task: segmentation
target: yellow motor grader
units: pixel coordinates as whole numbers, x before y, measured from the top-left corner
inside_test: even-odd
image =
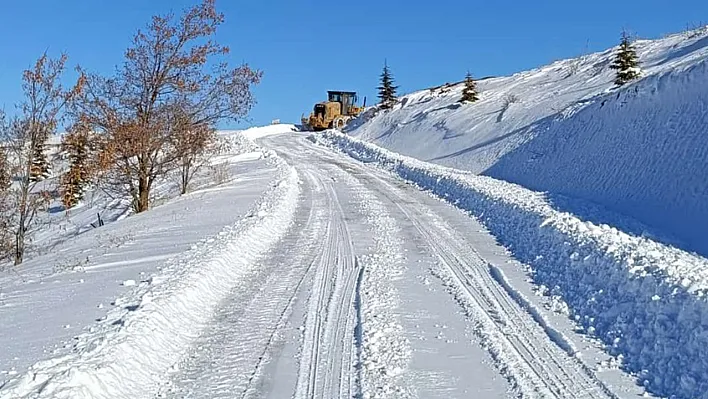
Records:
[[[357,116],[364,110],[366,99],[364,101],[364,105],[358,107],[356,104],[358,100],[356,92],[334,91],[328,91],[328,100],[315,105],[313,111],[308,118],[302,117],[302,125],[305,130],[318,131],[329,129],[343,129],[349,121]]]

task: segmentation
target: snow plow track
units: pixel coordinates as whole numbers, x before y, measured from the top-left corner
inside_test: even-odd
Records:
[[[262,269],[246,280],[220,308],[212,324],[200,338],[195,350],[180,366],[178,371],[162,389],[158,397],[251,398],[269,394],[268,378],[272,361],[280,355],[283,336],[295,327],[291,321],[298,297],[309,298],[304,310],[304,322],[297,375],[289,387],[295,398],[354,397],[358,392],[355,366],[358,354],[354,341],[354,333],[358,319],[355,306],[359,269],[342,209],[331,183],[313,171],[301,169],[303,184],[307,187],[296,218],[296,225],[273,251],[261,261]],[[276,383],[286,387],[290,382],[285,380]]]
[[[396,279],[432,273],[442,281],[437,292],[455,310],[458,304],[464,312],[455,312],[455,331],[492,355],[486,366],[492,374],[502,374],[507,391],[495,390],[488,397],[560,398],[581,399],[617,398],[614,385],[606,385],[585,362],[575,357],[572,343],[567,343],[520,301],[513,285],[505,284],[498,258],[489,263],[484,243],[455,222],[448,206],[389,174],[295,138],[286,144],[272,142],[282,152],[281,156],[297,167],[304,193],[295,226],[275,252],[263,259],[263,278],[245,283],[246,295],[237,292],[225,309],[235,317],[215,318],[218,339],[207,345],[213,347],[195,370],[198,384],[186,378],[188,397],[292,397],[296,399],[378,397],[418,398],[420,371],[435,373],[443,369],[439,365],[412,363],[422,350],[417,335],[442,330],[450,319],[434,325],[434,331],[418,328],[418,319],[408,326],[413,333],[404,330],[396,311],[412,317],[416,310],[396,295]],[[443,370],[453,378],[475,378],[471,369]],[[428,291],[416,293],[427,300]],[[413,260],[425,261],[418,269]],[[386,287],[376,285],[383,280],[388,281]],[[415,271],[403,274],[404,267]],[[393,267],[397,260],[402,268]],[[378,240],[387,234],[389,239]]]
[[[259,273],[246,279],[232,294],[228,301],[222,303],[211,324],[199,339],[195,349],[178,367],[178,371],[156,397],[177,398],[248,398],[261,396],[260,383],[268,363],[272,358],[275,344],[280,341],[298,295],[307,283],[314,264],[314,256],[323,237],[324,222],[328,216],[325,211],[325,201],[315,196],[308,196],[302,200],[295,218],[298,228],[292,229],[273,251],[260,261],[262,268]],[[307,183],[318,187],[321,183],[309,175],[303,175]],[[287,261],[293,265],[288,268],[278,268]]]
[[[570,355],[551,340],[544,329],[513,298],[491,275],[488,263],[472,250],[466,240],[423,204],[413,200],[383,178],[376,175],[381,172],[368,170],[360,165],[346,165],[355,177],[396,206],[414,225],[440,262],[442,278],[455,293],[456,298],[467,311],[477,325],[475,329],[487,348],[506,371],[507,377],[511,379],[524,397],[591,399],[595,398],[618,398],[593,373],[585,364]]]
[[[330,185],[324,187],[330,213],[324,239],[314,266],[315,276],[305,328],[305,333],[296,398],[318,398],[351,397],[356,393],[355,373],[353,367],[356,362],[356,353],[354,341],[355,324],[357,320],[355,302],[359,269],[349,232],[343,217],[343,211],[336,194]]]

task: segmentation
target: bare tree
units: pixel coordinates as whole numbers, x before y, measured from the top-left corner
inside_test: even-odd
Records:
[[[0,191],[4,192],[9,189],[12,181],[12,172],[10,169],[11,166],[8,157],[8,151],[9,147],[7,143],[3,141],[4,135],[0,137]],[[5,131],[3,129],[6,125],[5,113],[0,109],[0,128],[0,132]]]
[[[49,197],[46,188],[38,186],[38,181],[33,178],[36,158],[36,149],[42,146],[56,129],[59,124],[63,107],[80,92],[81,80],[72,90],[65,90],[60,81],[65,68],[67,57],[63,55],[57,59],[51,59],[45,53],[36,62],[32,68],[24,71],[22,87],[25,101],[18,105],[18,114],[11,120],[3,123],[0,129],[0,141],[5,144],[7,162],[14,181],[6,192],[7,208],[2,216],[3,222],[14,236],[13,255],[15,265],[23,262],[27,242],[34,227],[38,212],[48,204]]]
[[[155,182],[180,166],[183,155],[176,151],[175,136],[181,134],[190,135],[207,127],[212,129],[217,122],[227,118],[238,120],[246,115],[255,102],[250,87],[260,81],[261,73],[245,65],[233,68],[218,59],[229,52],[229,48],[218,45],[214,40],[216,30],[224,21],[224,16],[216,11],[214,0],[206,1],[187,10],[179,18],[173,15],[155,16],[144,31],[138,31],[126,53],[124,64],[112,78],[86,74],[86,90],[73,111],[91,121],[93,128],[104,136],[105,177],[113,191],[130,196],[134,210],[141,213],[150,207],[150,194]],[[188,120],[192,127],[185,129],[183,125],[174,121]],[[174,116],[175,109],[184,115]]]
[[[181,195],[187,193],[191,182],[198,171],[209,162],[210,158],[217,150],[218,143],[215,129],[204,123],[195,123],[189,114],[179,110],[175,110],[173,114],[174,118],[171,124],[173,130],[170,151],[176,155],[176,159],[178,171],[180,188]]]

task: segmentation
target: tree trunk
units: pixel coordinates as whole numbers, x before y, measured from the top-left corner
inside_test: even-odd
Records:
[[[138,184],[137,203],[135,209],[136,213],[140,213],[148,210],[149,208],[150,183],[148,171],[148,164],[149,154],[143,154],[139,157]]]
[[[181,195],[183,195],[187,193],[190,180],[190,170],[191,168],[189,162],[183,160],[182,168],[181,173]]]
[[[16,240],[15,245],[14,265],[18,265],[23,262],[25,250],[25,238],[28,227],[28,221],[30,210],[30,197],[29,199],[31,189],[29,179],[29,163],[28,161],[27,174],[24,178],[21,185],[19,194],[20,196],[19,206],[17,210],[19,219],[17,228],[15,232],[15,236]]]
[[[149,191],[148,176],[139,176],[138,193],[138,201],[137,206],[136,213],[140,213],[149,210]]]
[[[16,241],[15,250],[14,265],[20,265],[23,261],[25,249],[25,237],[24,229],[20,228],[16,234]]]

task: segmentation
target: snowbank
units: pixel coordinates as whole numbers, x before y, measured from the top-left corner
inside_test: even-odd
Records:
[[[447,93],[436,89],[419,91],[402,97],[399,105],[389,112],[369,115],[351,126],[349,134],[375,143],[396,152],[434,163],[475,172],[517,183],[533,190],[550,192],[565,209],[597,223],[605,223],[640,234],[650,234],[688,249],[708,254],[708,224],[695,222],[708,219],[708,180],[703,172],[708,165],[708,111],[708,28],[655,40],[642,40],[635,43],[644,73],[643,79],[618,89],[613,84],[614,70],[609,68],[615,49],[566,60],[510,76],[479,81],[480,100],[472,104],[459,104],[462,85],[452,85]],[[640,221],[643,225],[629,223],[616,216],[558,196],[584,200]]]
[[[275,124],[261,127],[256,127],[247,129],[241,132],[244,136],[250,139],[255,140],[255,139],[273,135],[292,132],[297,131],[296,125],[288,124]]]
[[[116,300],[117,308],[110,312],[119,315],[111,325],[96,325],[99,330],[80,337],[75,352],[66,356],[36,363],[27,373],[5,384],[0,390],[0,399],[36,398],[152,398],[166,372],[177,364],[199,332],[212,315],[213,310],[255,263],[259,256],[269,249],[286,231],[293,219],[299,194],[298,177],[295,169],[274,157],[278,169],[276,182],[251,211],[249,216],[169,262],[163,271],[141,282],[125,281],[125,285],[137,284],[133,292]],[[127,313],[124,304],[131,304]]]
[[[705,297],[708,292],[708,260],[645,238],[631,236],[612,227],[585,222],[571,214],[556,210],[543,195],[510,183],[415,160],[333,131],[327,131],[322,134],[309,136],[312,140],[337,148],[362,161],[374,163],[470,212],[481,220],[493,235],[519,259],[532,267],[535,282],[551,288],[549,295],[560,295],[571,308],[573,317],[587,332],[603,341],[609,352],[620,357],[626,369],[637,374],[641,381],[652,393],[679,398],[699,397],[708,391],[708,304]]]
[[[533,140],[500,158],[485,174],[520,184],[528,188],[592,201],[612,210],[642,221],[664,235],[677,238],[682,247],[708,255],[708,224],[696,222],[708,219],[708,179],[703,172],[708,166],[708,83],[708,62],[702,62],[687,68],[651,76],[627,90],[599,98],[572,115],[538,122],[538,129],[546,130]],[[611,217],[586,216],[569,202],[568,210],[586,217],[617,225]]]
[[[253,141],[254,140],[246,136],[243,131],[223,130],[217,132],[217,136],[225,148],[220,148],[220,153],[234,153],[238,155],[250,152],[260,151],[261,147]]]

